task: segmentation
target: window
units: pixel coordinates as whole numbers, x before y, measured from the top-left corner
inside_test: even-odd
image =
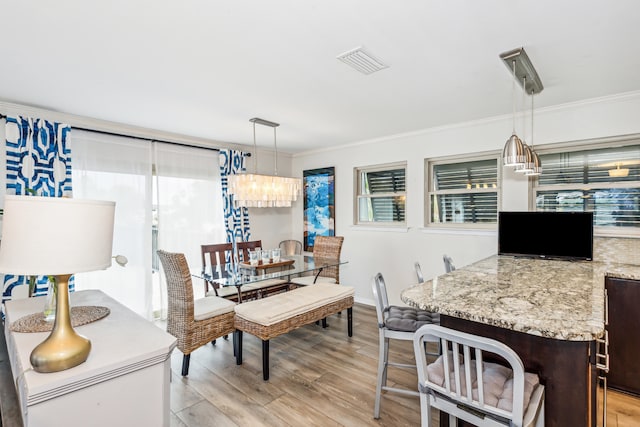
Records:
[[[461,162],[459,159],[427,160],[425,165],[426,177],[426,205],[425,209],[428,225],[446,225],[463,224],[467,226],[478,227],[497,224],[498,200],[499,191],[498,160],[497,154],[490,157],[478,157]]]
[[[406,175],[406,163],[395,163],[391,164],[359,168],[355,168],[356,180],[356,202],[357,224],[372,224],[405,225]]]
[[[543,167],[543,173],[539,176],[534,188],[536,210],[544,211],[594,211],[595,234],[640,234],[640,144],[635,140],[635,144],[617,147],[599,148],[586,150],[577,148],[573,151],[553,152],[539,154]]]

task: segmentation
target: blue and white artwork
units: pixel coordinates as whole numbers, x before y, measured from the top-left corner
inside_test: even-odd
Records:
[[[335,191],[334,178],[335,176],[334,167],[327,167],[327,168],[308,170],[303,172],[304,196],[304,251],[312,251],[316,236],[335,236]]]

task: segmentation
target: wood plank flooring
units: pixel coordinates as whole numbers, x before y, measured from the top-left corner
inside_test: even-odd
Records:
[[[243,364],[237,367],[233,355],[232,340],[218,340],[215,346],[207,345],[192,353],[189,376],[184,378],[180,375],[182,355],[177,349],[172,355],[171,410],[171,427],[234,426],[420,426],[420,408],[418,398],[383,392],[380,420],[373,419],[378,352],[378,337],[376,316],[374,307],[356,304],[354,308],[354,336],[348,339],[346,314],[329,316],[327,330],[315,325],[309,325],[276,338],[270,341],[270,381],[262,381],[261,340],[244,333]],[[611,391],[608,397],[609,409],[607,427],[640,426],[640,400]],[[388,377],[392,385],[416,389],[416,371],[390,367]],[[390,358],[401,363],[413,363],[413,351],[410,343],[392,340]]]

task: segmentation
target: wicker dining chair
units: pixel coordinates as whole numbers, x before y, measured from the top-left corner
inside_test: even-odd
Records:
[[[190,357],[191,353],[198,348],[210,342],[214,345],[216,339],[233,333],[235,329],[234,324],[234,311],[235,303],[226,299],[218,297],[206,297],[194,300],[191,276],[185,256],[181,253],[171,253],[158,249],[157,253],[162,264],[166,278],[168,298],[167,332],[177,338],[177,348],[183,353],[182,376],[188,376]]]
[[[313,255],[314,259],[319,259],[339,260],[344,239],[344,236],[316,236],[313,248]],[[339,275],[340,271],[340,266],[325,267],[320,271],[316,280],[316,273],[310,275],[291,279],[291,283],[302,285],[307,285],[315,283],[325,283],[340,284],[340,279]]]

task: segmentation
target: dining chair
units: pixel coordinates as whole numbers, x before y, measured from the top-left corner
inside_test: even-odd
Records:
[[[431,426],[431,408],[440,410],[440,418],[449,413],[449,425],[456,425],[458,418],[477,426],[544,426],[544,386],[540,384],[538,375],[525,372],[521,359],[512,349],[499,341],[466,333],[436,325],[424,325],[416,331],[413,342],[415,356],[417,364],[422,426],[427,427]],[[423,344],[439,339],[442,349],[448,349],[435,361],[428,364]],[[500,364],[486,361],[501,360]]]
[[[237,298],[237,289],[232,286],[220,286],[219,281],[228,278],[230,274],[228,270],[228,262],[233,262],[233,248],[231,243],[222,243],[220,244],[209,244],[201,245],[201,250],[202,270],[203,276],[206,271],[210,271],[211,275],[210,279],[204,279],[204,291],[206,296],[218,296],[228,298]],[[212,290],[208,289],[211,284]]]
[[[272,294],[281,292],[289,289],[288,281],[283,279],[271,279],[267,281],[259,281],[243,286],[243,300],[248,299],[253,299],[265,297]],[[261,240],[253,240],[255,241],[239,242],[236,243],[240,261],[248,262],[249,258],[248,251],[262,248],[262,244]]]
[[[251,250],[255,250],[261,248],[262,248],[262,244],[261,240],[253,240],[255,241],[237,242],[236,241],[236,245],[238,253],[239,261],[244,262],[249,262],[249,256],[248,252]]]
[[[339,260],[344,239],[344,236],[316,236],[313,248],[313,259],[320,259]],[[317,272],[311,275],[292,278],[290,282],[299,285],[309,285],[315,283],[323,283],[340,284],[340,279],[339,274],[341,266],[325,267],[318,274]]]
[[[301,255],[303,246],[301,241],[295,240],[290,239],[288,240],[284,240],[279,243],[279,247],[281,250],[281,255],[285,256],[290,255]]]
[[[183,353],[182,376],[187,376],[189,371],[190,355],[196,349],[210,342],[215,345],[216,339],[234,333],[234,311],[235,303],[226,299],[218,297],[205,297],[194,300],[193,289],[190,271],[184,254],[167,252],[159,249],[157,253],[162,264],[166,279],[168,299],[167,332],[177,338],[177,348]]]
[[[449,273],[455,270],[456,269],[454,264],[453,263],[452,258],[445,254],[443,256],[443,260],[445,268],[446,273]]]
[[[439,324],[439,315],[410,307],[400,306],[393,306],[389,304],[385,281],[382,274],[378,273],[374,278],[372,285],[377,317],[379,333],[379,345],[378,368],[374,409],[374,418],[378,419],[380,415],[381,396],[383,391],[418,396],[418,391],[395,387],[387,386],[387,375],[389,366],[402,368],[415,369],[416,365],[389,361],[389,348],[391,339],[406,341],[412,341],[416,330],[426,324]],[[433,353],[434,358],[439,355],[439,346],[438,351]]]

